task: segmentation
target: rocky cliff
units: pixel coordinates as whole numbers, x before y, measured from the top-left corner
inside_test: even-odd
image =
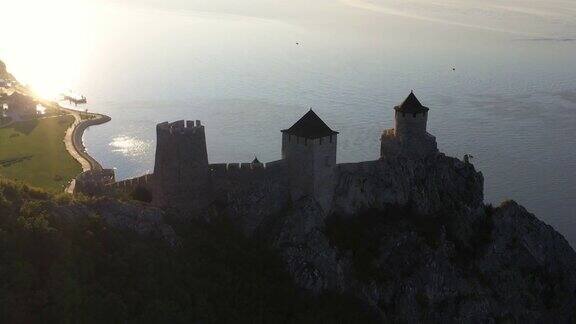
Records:
[[[282,259],[285,268],[299,288],[317,295],[335,293],[358,298],[373,312],[378,322],[546,322],[550,321],[569,322],[576,320],[576,254],[563,237],[513,201],[508,201],[495,208],[483,203],[483,176],[473,165],[442,154],[434,154],[422,159],[414,159],[398,156],[368,162],[338,165],[333,205],[328,211],[309,196],[292,203],[280,179],[250,179],[223,178],[221,188],[227,188],[201,216],[210,222],[220,217],[230,220],[247,236],[274,249]],[[61,214],[83,215],[96,211],[110,226],[161,239],[178,246],[178,239],[170,227],[162,221],[162,213],[154,208],[107,199],[98,199],[88,204],[66,206]],[[240,186],[235,182],[252,184]]]
[[[94,215],[98,215],[109,226],[115,229],[123,231],[133,232],[145,238],[155,239],[163,241],[171,246],[177,246],[179,243],[179,239],[172,227],[165,222],[164,217],[164,213],[159,209],[135,202],[123,202],[115,199],[107,198],[99,198],[81,202],[75,202],[67,204],[58,204],[51,207],[49,213],[55,218],[55,222],[62,223],[74,223],[88,218]]]
[[[576,320],[576,254],[563,237],[512,200],[495,207],[483,203],[483,177],[471,164],[440,154],[417,160],[395,157],[357,164],[339,165],[333,205],[328,211],[309,196],[293,202],[286,198],[285,186],[271,186],[279,181],[256,181],[249,187],[236,186],[235,178],[225,177],[227,191],[197,219],[187,224],[174,224],[178,234],[164,221],[174,216],[144,204],[108,198],[73,199],[60,203],[46,194],[0,182],[0,224],[13,238],[2,243],[17,242],[19,231],[27,233],[35,249],[40,225],[46,238],[56,234],[94,244],[88,247],[74,242],[82,253],[72,259],[74,264],[85,264],[87,256],[96,257],[99,265],[98,276],[82,273],[101,284],[117,281],[116,268],[124,269],[126,278],[138,272],[132,291],[116,290],[118,297],[133,306],[133,311],[119,316],[125,320],[141,314],[141,301],[151,301],[162,295],[167,304],[156,311],[161,315],[185,314],[191,307],[204,317],[227,319],[240,313],[244,320],[254,322],[297,321],[306,308],[267,308],[269,304],[290,305],[312,295],[312,305],[321,306],[327,296],[339,296],[320,312],[310,311],[303,318],[325,323],[347,315],[347,322],[367,322],[357,318],[360,313],[381,322],[473,323],[480,322],[550,322],[571,323]],[[151,248],[156,240],[166,242],[171,251],[163,251],[160,258],[175,253],[167,264],[147,252],[132,260],[133,249],[144,244],[130,234],[135,231]],[[168,283],[162,292],[179,291],[179,295],[166,297],[156,289],[144,299],[133,298],[133,291],[147,287],[150,280],[159,276]],[[125,246],[111,244],[108,228],[113,228],[124,237]],[[119,259],[99,258],[119,249],[127,256]],[[103,224],[97,233],[88,224],[93,217]],[[252,308],[241,301],[255,297],[259,304]],[[206,293],[204,284],[208,279],[216,288]],[[199,268],[181,280],[170,280],[189,273],[188,267]],[[117,286],[109,284],[101,291],[107,294]],[[37,274],[44,274],[44,263],[39,263]],[[274,298],[259,296],[263,291],[273,293]],[[49,295],[47,300],[60,301],[59,295]],[[108,264],[118,259],[119,266],[110,268]],[[274,288],[290,289],[294,282],[299,289],[295,291]],[[30,262],[38,259],[35,254],[30,254]],[[271,276],[271,264],[278,267]],[[39,256],[44,254],[51,249],[41,249]],[[87,313],[101,314],[98,308]],[[229,278],[220,286],[222,276]],[[30,313],[24,308],[19,314]]]
[[[576,254],[563,237],[512,200],[494,208],[483,203],[483,177],[471,164],[440,154],[420,160],[410,160],[399,157],[357,164],[340,165],[333,208],[325,212],[314,199],[305,198],[291,205],[282,213],[258,218],[259,224],[254,224],[254,218],[246,218],[245,229],[256,229],[248,234],[263,239],[277,249],[297,284],[314,293],[333,291],[355,295],[373,308],[381,321],[404,322],[493,322],[497,321],[538,322],[553,320],[567,323],[576,319]]]

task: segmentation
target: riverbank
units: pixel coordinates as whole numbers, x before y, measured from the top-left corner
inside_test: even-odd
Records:
[[[102,170],[101,164],[95,159],[87,153],[82,138],[85,130],[92,126],[100,125],[108,122],[112,119],[110,117],[102,114],[90,113],[85,113],[77,110],[61,107],[62,110],[71,114],[75,120],[71,127],[66,132],[64,140],[65,145],[68,152],[73,158],[81,164],[83,172],[91,170]],[[73,178],[65,191],[71,193],[74,191],[75,181]],[[82,116],[88,116],[88,119],[83,119]]]
[[[82,171],[95,170],[101,170],[102,168],[99,162],[88,154],[82,140],[83,135],[85,130],[91,126],[95,126],[109,122],[111,118],[105,115],[92,113],[88,113],[89,119],[82,119],[82,114],[86,115],[86,113],[71,109],[65,108],[61,108],[69,113],[75,118],[75,122],[69,129],[66,134],[65,139],[66,146],[68,151],[82,166]]]
[[[0,79],[12,81],[8,87],[0,88],[0,93],[4,99],[15,91],[31,98],[38,104],[44,107],[39,115],[22,117],[18,111],[9,111],[12,115],[6,116],[0,104],[0,158],[0,175],[9,179],[20,181],[49,190],[61,191],[63,189],[69,192],[74,189],[74,179],[82,172],[90,170],[102,170],[101,164],[88,154],[82,140],[84,132],[88,127],[105,123],[112,119],[108,116],[80,111],[64,107],[57,102],[40,98],[27,87],[23,86],[11,75],[7,72],[4,63],[0,61]],[[85,103],[87,99],[83,96],[81,100],[74,103]]]

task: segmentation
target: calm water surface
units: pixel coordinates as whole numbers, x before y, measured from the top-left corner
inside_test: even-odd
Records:
[[[481,1],[465,0],[417,1],[355,0],[285,1],[161,1],[82,2],[86,19],[74,21],[77,29],[83,32],[74,47],[63,43],[60,54],[75,65],[68,85],[89,97],[89,109],[110,115],[113,122],[89,129],[84,138],[89,152],[105,166],[116,168],[118,179],[133,177],[153,170],[156,122],[200,118],[206,126],[210,162],[247,162],[256,154],[261,161],[280,159],[281,131],[298,119],[311,106],[329,125],[340,132],[338,158],[341,163],[374,159],[379,156],[379,136],[384,128],[392,127],[392,108],[412,90],[430,110],[429,132],[436,134],[441,151],[459,157],[471,152],[475,166],[484,173],[486,200],[496,204],[505,199],[513,198],[565,235],[576,246],[576,46],[576,4],[572,1]],[[5,50],[6,62],[25,75],[28,68],[16,51]],[[35,55],[26,60],[39,60]]]

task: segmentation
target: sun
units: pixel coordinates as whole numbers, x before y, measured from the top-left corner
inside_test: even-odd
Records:
[[[59,77],[53,78],[48,77],[44,78],[39,76],[27,80],[26,84],[33,93],[37,96],[44,99],[51,100],[56,100],[60,98],[61,94],[65,91],[66,87],[62,85],[67,81],[65,77],[57,78]]]
[[[63,92],[76,87],[86,64],[87,56],[90,52],[91,37],[93,33],[92,23],[94,19],[89,0],[81,0],[75,1],[65,0],[42,1],[38,0],[10,1],[3,5],[4,12],[10,12],[10,15],[3,15],[3,25],[19,26],[9,33],[4,33],[0,51],[0,59],[5,61],[10,71],[23,84],[28,85],[31,90],[39,96],[48,99],[56,99]]]

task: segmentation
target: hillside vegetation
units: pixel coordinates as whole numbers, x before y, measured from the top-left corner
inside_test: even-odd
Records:
[[[84,198],[72,198],[64,194],[56,195],[9,181],[0,181],[0,323],[181,323],[262,322],[279,323],[302,322],[369,322],[366,313],[354,300],[327,293],[315,298],[296,289],[275,253],[256,241],[247,239],[223,221],[210,224],[198,222],[177,228],[181,240],[180,247],[170,247],[161,241],[139,237],[134,232],[117,230],[108,225],[98,213],[90,212],[74,219],[64,217],[58,211],[73,205],[90,206],[94,201]]]

